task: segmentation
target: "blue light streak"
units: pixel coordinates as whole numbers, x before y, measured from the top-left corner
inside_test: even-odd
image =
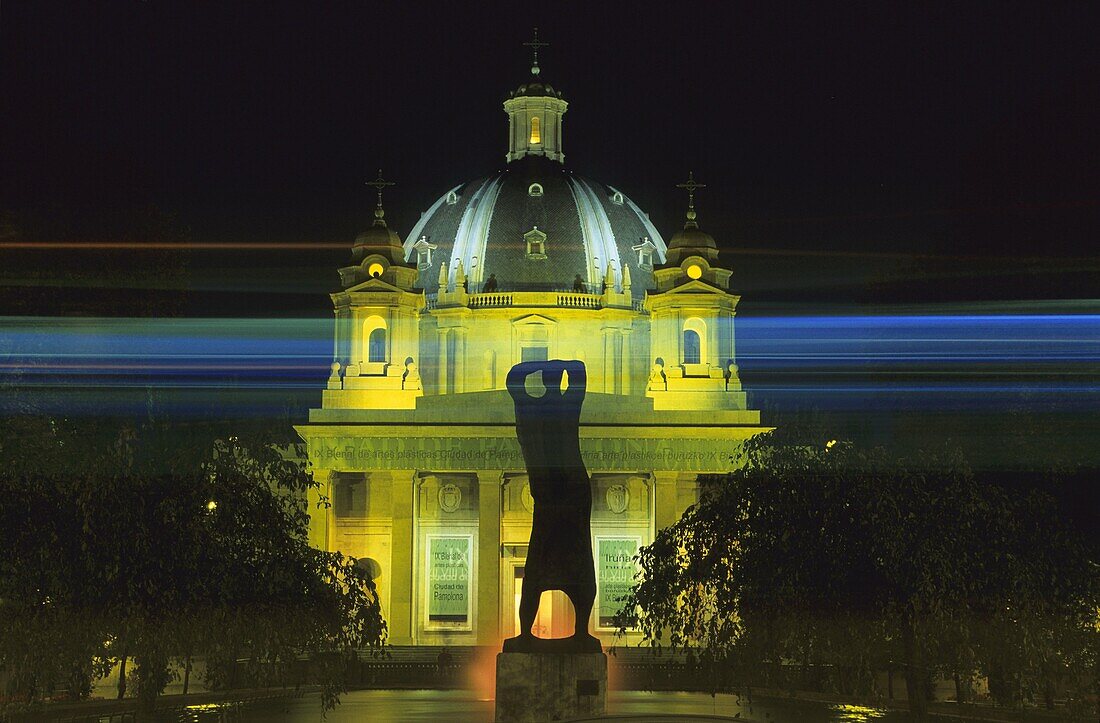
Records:
[[[737,361],[752,406],[883,410],[887,409],[984,410],[1040,404],[1052,410],[1100,409],[1100,314],[943,314],[920,314],[738,317],[736,324]],[[173,409],[182,413],[265,414],[289,406],[318,406],[332,359],[332,319],[147,319],[0,317],[0,412],[30,408],[69,413],[109,409],[122,414],[144,409],[149,388],[173,394]],[[477,342],[476,324],[470,331],[471,342]],[[648,369],[649,360],[638,360],[639,368]]]

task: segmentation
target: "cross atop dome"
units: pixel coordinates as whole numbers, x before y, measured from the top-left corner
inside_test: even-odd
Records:
[[[377,204],[378,208],[382,208],[382,191],[387,187],[396,185],[396,183],[384,179],[381,168],[378,172],[377,178],[371,181],[366,182],[365,185],[373,187],[377,190],[378,199]]]
[[[693,171],[689,171],[689,180],[683,183],[677,184],[677,188],[681,188],[687,190],[688,194],[688,200],[687,221],[684,228],[697,228],[696,217],[696,213],[694,207],[694,192],[699,189],[705,188],[706,184],[699,183],[694,180]]]
[[[382,200],[382,196],[384,188],[396,185],[395,182],[388,181],[384,179],[381,168],[379,168],[377,178],[371,181],[366,182],[365,185],[373,187],[377,190],[377,206],[375,212],[376,224],[380,221],[384,226],[384,214]]]
[[[533,54],[533,61],[531,69],[531,73],[534,75],[538,75],[540,71],[538,63],[538,50],[542,47],[547,47],[551,44],[539,41],[538,36],[538,30],[537,26],[533,28],[533,40],[522,43],[526,47],[531,47]]]

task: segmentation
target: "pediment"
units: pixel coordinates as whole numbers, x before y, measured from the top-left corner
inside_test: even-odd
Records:
[[[691,280],[686,283],[679,285],[668,290],[654,295],[664,296],[678,294],[714,294],[724,296],[728,296],[729,292],[712,285],[701,280]]]
[[[405,291],[385,281],[378,277],[374,277],[366,280],[346,289],[344,293],[365,292],[376,292],[380,291],[389,292],[401,292]]]
[[[556,321],[548,317],[538,314],[531,314],[519,318],[512,321],[513,326],[534,325],[532,324],[544,325],[548,325],[552,326],[557,324]]]

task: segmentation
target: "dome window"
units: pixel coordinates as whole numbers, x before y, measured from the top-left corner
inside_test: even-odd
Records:
[[[624,204],[624,198],[623,194],[619,191],[614,191],[610,198],[611,202],[616,205],[620,205],[620,206]]]
[[[413,245],[417,255],[417,265],[418,269],[422,270],[430,267],[432,262],[432,251],[436,249],[437,245],[431,244],[425,234]]]
[[[458,200],[458,194],[452,190],[446,195],[446,199],[445,201],[447,205],[453,205],[457,204]]]
[[[642,237],[639,244],[632,246],[632,250],[636,251],[638,255],[638,267],[645,269],[652,269],[653,265],[653,253],[657,248],[648,237]]]
[[[373,278],[376,278],[382,275],[384,271],[384,268],[382,264],[378,262],[374,262],[369,265],[368,270],[368,275]]]
[[[533,145],[536,144],[541,144],[540,118],[536,116],[531,117],[530,132],[530,136],[529,143]]]
[[[544,190],[541,184],[537,183],[532,183],[528,189],[528,195],[531,197],[542,197],[544,194]]]
[[[546,244],[547,235],[534,226],[531,231],[523,235],[526,243],[527,255],[528,259],[547,259]]]

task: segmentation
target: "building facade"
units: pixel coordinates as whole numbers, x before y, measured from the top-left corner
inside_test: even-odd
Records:
[[[451,187],[426,210],[404,241],[387,225],[380,195],[373,225],[354,240],[351,265],[339,270],[342,290],[332,294],[335,315],[334,358],[321,405],[299,429],[328,507],[311,506],[313,545],[357,557],[374,570],[393,645],[494,645],[517,633],[517,610],[533,507],[504,377],[520,360],[579,359],[587,366],[588,384],[581,420],[581,445],[593,489],[592,527],[599,596],[589,627],[610,643],[612,614],[636,571],[630,557],[696,500],[700,475],[725,472],[742,440],[762,431],[759,412],[748,409],[735,361],[735,313],[739,297],[728,290],[731,271],[720,263],[716,242],[698,226],[692,195],[699,186],[690,179],[687,221],[666,243],[646,214],[616,188],[572,173],[564,164],[562,121],[569,104],[543,79],[536,63],[531,77],[503,103],[508,119],[506,164],[498,173]],[[560,592],[544,594],[535,633],[547,638],[568,635],[573,627],[572,607]]]

